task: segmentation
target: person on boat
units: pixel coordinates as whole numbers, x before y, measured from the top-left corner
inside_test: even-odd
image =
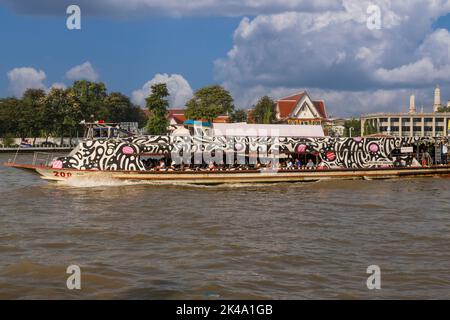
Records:
[[[443,144],[442,146],[441,159],[441,163],[445,165],[446,165],[448,160],[447,161],[448,155],[448,148],[447,144]]]
[[[295,164],[296,168],[299,169],[302,167],[302,163],[300,159],[298,158],[297,157]]]
[[[145,160],[143,160],[144,167],[145,165],[146,170],[150,170],[153,166],[153,163],[151,159],[149,158]]]
[[[393,163],[393,164],[394,167],[398,167],[402,166],[400,164],[400,158],[398,157],[396,157]]]
[[[273,166],[277,169],[281,169],[282,167],[282,163],[279,161],[277,161],[275,166]]]
[[[420,167],[421,165],[418,160],[417,160],[415,156],[414,155],[411,161],[411,167]]]
[[[309,169],[313,169],[315,166],[314,161],[313,163],[312,159],[309,159],[306,165],[306,168]]]
[[[166,169],[166,165],[164,160],[162,159],[161,158],[158,168],[160,170],[164,170]]]
[[[293,169],[293,164],[291,159],[289,159],[286,165],[286,168],[290,170],[291,169]]]
[[[211,170],[215,170],[216,168],[214,161],[210,161],[208,165],[208,169]]]
[[[432,160],[430,154],[429,155],[428,151],[425,151],[422,156],[422,166],[428,166],[432,164]]]

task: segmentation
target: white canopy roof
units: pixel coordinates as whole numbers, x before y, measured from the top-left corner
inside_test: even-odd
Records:
[[[258,124],[236,123],[213,123],[213,134],[216,136],[249,136],[251,137],[262,136],[295,137],[324,137],[323,127],[319,125],[296,125],[274,124]]]

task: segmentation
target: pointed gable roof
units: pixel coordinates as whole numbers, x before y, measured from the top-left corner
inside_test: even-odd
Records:
[[[282,98],[277,101],[277,109],[279,116],[280,119],[286,118],[290,115],[300,100],[306,95],[306,94],[305,90],[294,95],[289,96]]]
[[[309,98],[320,117],[326,119],[327,115],[324,100],[319,100],[315,101],[310,99],[306,91],[299,92],[299,93],[281,98],[277,102],[277,107],[278,115],[279,119],[284,119],[290,117],[294,111],[299,102],[305,97]]]

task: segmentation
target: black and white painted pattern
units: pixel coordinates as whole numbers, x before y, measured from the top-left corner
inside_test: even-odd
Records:
[[[434,143],[434,138],[407,137],[403,138],[336,138],[331,137],[315,138],[289,137],[250,137],[240,136],[232,137],[218,136],[214,137],[208,136],[197,135],[193,136],[137,136],[121,139],[88,140],[83,142],[67,157],[59,158],[63,168],[68,168],[84,170],[146,170],[138,155],[142,153],[160,155],[166,155],[188,153],[208,153],[221,151],[230,154],[249,154],[261,152],[261,150],[276,150],[280,153],[311,153],[316,155],[320,161],[319,165],[327,167],[366,168],[372,167],[378,162],[392,161],[392,152],[400,147],[413,144]]]

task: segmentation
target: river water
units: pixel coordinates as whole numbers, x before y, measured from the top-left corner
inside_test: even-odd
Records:
[[[426,178],[377,181],[341,181],[291,184],[218,186],[210,187],[137,185],[104,181],[78,181],[71,185],[47,182],[32,174],[0,166],[0,298],[13,299],[73,298],[78,299],[301,299],[339,299],[450,298],[450,178]],[[70,264],[81,267],[81,290],[68,290],[66,269]],[[381,290],[369,290],[366,285],[368,265],[378,265],[381,270]],[[12,155],[0,154],[1,164]]]

